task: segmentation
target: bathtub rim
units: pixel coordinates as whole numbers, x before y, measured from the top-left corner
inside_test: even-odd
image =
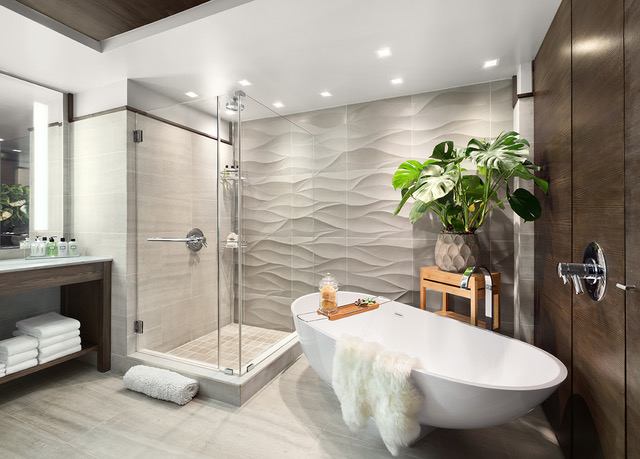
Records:
[[[568,377],[568,371],[565,365],[556,357],[544,350],[524,341],[488,330],[477,327],[473,327],[481,332],[488,333],[499,339],[511,340],[516,342],[516,345],[524,345],[530,351],[543,353],[555,363],[559,370],[559,374],[551,380],[542,384],[526,386],[522,385],[515,386],[511,385],[497,385],[487,384],[461,379],[455,378],[421,368],[413,368],[411,372],[416,372],[455,383],[472,386],[483,389],[511,391],[529,391],[544,390],[554,388],[560,385]],[[316,292],[297,297],[291,304],[291,310],[294,318],[306,324],[318,332],[337,342],[338,337],[328,333],[316,327],[313,327],[312,322],[306,322],[298,318],[298,314],[302,314],[306,312],[298,312],[294,311],[294,306],[298,301],[308,297],[320,295]],[[432,315],[434,319],[443,320],[453,320],[453,319],[439,316],[431,311],[421,310],[412,306],[401,303],[395,300],[390,301],[396,303],[405,307],[417,309]],[[343,293],[354,294],[364,296],[376,296],[360,292],[346,291],[340,291]],[[472,326],[455,320],[461,326]]]

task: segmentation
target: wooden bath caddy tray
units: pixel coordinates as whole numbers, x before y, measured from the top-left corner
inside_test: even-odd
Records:
[[[326,313],[319,310],[317,312],[318,314],[326,316],[330,320],[336,320],[362,313],[377,309],[380,305],[379,303],[375,303],[364,306],[359,306],[351,302],[350,304],[339,306],[335,312],[330,313]]]

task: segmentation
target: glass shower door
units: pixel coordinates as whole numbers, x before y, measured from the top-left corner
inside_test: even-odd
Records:
[[[220,368],[228,374],[240,374],[242,343],[242,309],[244,290],[244,248],[242,208],[243,187],[244,179],[241,167],[241,157],[242,153],[240,141],[241,116],[244,105],[242,101],[243,93],[239,92],[234,94],[219,96],[218,101],[218,130],[221,134],[218,140],[218,199],[217,203],[218,239],[219,254],[218,259],[218,286],[219,321],[218,336],[219,342],[218,355]]]
[[[137,347],[139,351],[174,360],[186,361],[203,366],[218,368],[218,357],[217,248],[215,243],[217,230],[216,204],[217,200],[217,143],[212,132],[207,133],[170,120],[162,121],[158,116],[179,111],[167,106],[152,117],[128,112],[129,136],[134,141],[135,167],[130,185],[135,188],[135,216],[131,219],[136,222],[135,251],[137,258]],[[185,242],[192,230],[199,230],[210,243],[200,246]],[[204,108],[181,104],[180,111],[194,115],[203,112]],[[209,122],[215,128],[214,115],[207,115]]]
[[[304,244],[309,244],[312,233],[312,220],[309,214],[313,207],[309,202],[312,198],[311,175],[313,148],[312,135],[258,101],[241,92],[236,92],[227,101],[225,108],[234,121],[232,125],[234,157],[240,178],[238,187],[239,193],[234,205],[238,222],[240,246],[238,252],[236,273],[238,281],[236,287],[237,296],[236,315],[239,338],[238,364],[241,374],[248,372],[294,338],[290,306],[293,298],[299,295],[305,276],[303,263],[299,260]],[[312,259],[307,265],[312,266]]]

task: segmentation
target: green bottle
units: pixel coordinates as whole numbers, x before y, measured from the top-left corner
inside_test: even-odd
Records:
[[[58,255],[58,250],[57,245],[53,237],[50,237],[48,242],[46,246],[46,256],[49,257],[57,257]]]

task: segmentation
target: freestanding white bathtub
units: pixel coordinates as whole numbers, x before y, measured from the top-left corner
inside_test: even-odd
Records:
[[[379,309],[334,321],[330,321],[312,313],[318,308],[318,293],[313,293],[299,298],[293,302],[292,309],[295,325],[303,351],[311,366],[325,382],[331,384],[332,366],[336,340],[345,334],[380,343],[390,350],[401,352],[419,359],[420,367],[412,371],[413,381],[423,394],[425,399],[419,418],[421,424],[433,427],[466,429],[487,427],[501,424],[522,416],[544,401],[567,376],[567,370],[559,360],[544,351],[526,343],[393,301],[381,305]],[[338,292],[338,304],[346,304],[370,295],[352,292]]]

